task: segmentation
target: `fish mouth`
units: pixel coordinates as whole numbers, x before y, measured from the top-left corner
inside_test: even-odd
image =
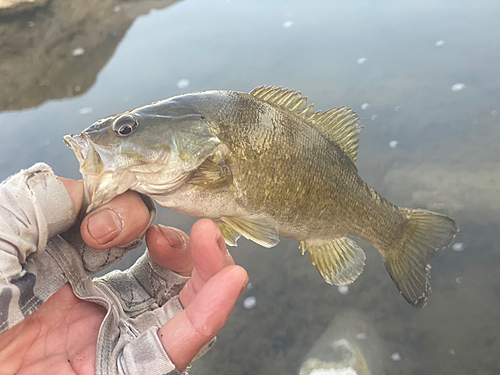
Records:
[[[84,164],[83,163],[86,157],[87,151],[89,148],[89,141],[87,136],[82,133],[78,135],[69,134],[63,135],[63,139],[67,146],[73,150],[80,164]]]
[[[115,167],[115,156],[111,146],[102,146],[94,143],[87,133],[83,132],[77,135],[69,134],[63,136],[63,140],[74,152],[80,165],[80,172],[83,176],[84,192],[84,196],[80,216],[80,220],[86,214],[108,202],[116,196],[124,192],[134,185],[135,181],[134,177],[125,170],[120,170],[120,175],[117,179]]]
[[[109,169],[112,169],[114,164],[114,157],[111,151],[106,147],[98,146],[91,140],[87,134],[82,133],[77,135],[69,134],[63,136],[63,139],[68,146],[74,151],[80,165],[80,172],[84,175],[99,175]]]

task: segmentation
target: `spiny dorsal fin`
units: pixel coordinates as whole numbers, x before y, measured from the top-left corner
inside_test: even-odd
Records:
[[[360,119],[353,110],[345,107],[337,108],[333,108],[325,112],[314,112],[314,105],[307,105],[307,97],[302,97],[301,93],[290,89],[279,87],[269,86],[271,87],[262,86],[255,88],[249,94],[267,103],[271,104],[280,108],[292,111],[309,121],[310,124],[324,135],[328,139],[336,143],[350,158],[355,164],[356,162],[359,140],[359,133],[362,128],[359,124]]]

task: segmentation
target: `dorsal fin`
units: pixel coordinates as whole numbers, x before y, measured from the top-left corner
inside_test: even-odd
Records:
[[[355,164],[356,162],[359,140],[359,133],[362,128],[359,124],[360,119],[353,110],[345,107],[337,108],[333,108],[325,112],[314,112],[314,104],[307,106],[307,97],[302,97],[301,93],[290,89],[279,87],[269,86],[271,87],[260,86],[250,92],[251,95],[265,102],[286,110],[293,111],[308,121],[312,126],[323,134],[328,139],[336,143],[350,158]]]

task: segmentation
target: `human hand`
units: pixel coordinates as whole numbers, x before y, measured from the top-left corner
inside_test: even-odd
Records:
[[[215,336],[225,323],[248,279],[246,273],[242,268],[235,265],[225,246],[224,240],[214,223],[205,219],[196,223],[191,232],[191,238],[178,230],[161,226],[150,227],[146,235],[146,242],[152,259],[161,266],[183,275],[192,275],[178,297],[185,309],[159,329],[158,336],[165,350],[177,369],[182,370],[188,365],[201,348]],[[69,284],[66,284],[35,312],[23,321],[0,336],[0,374],[35,374],[47,372],[53,374],[95,374],[96,345],[100,325],[107,311],[102,306],[78,299],[74,294]],[[126,244],[142,232],[149,222],[148,210],[138,195],[130,191],[117,197],[97,211],[84,219],[81,228],[82,237],[87,244],[96,249],[105,249]],[[72,199],[76,213],[81,208],[83,188],[81,183],[73,180],[61,179]]]

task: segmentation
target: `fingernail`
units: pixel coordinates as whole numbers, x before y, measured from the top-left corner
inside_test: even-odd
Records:
[[[123,221],[120,215],[115,210],[109,209],[103,209],[96,212],[88,217],[87,228],[90,234],[99,244],[103,245],[112,241],[123,231]]]
[[[184,249],[186,246],[186,242],[184,238],[177,229],[160,225],[158,225],[158,227],[161,233],[166,237],[169,242],[170,246],[175,249],[180,250]]]

